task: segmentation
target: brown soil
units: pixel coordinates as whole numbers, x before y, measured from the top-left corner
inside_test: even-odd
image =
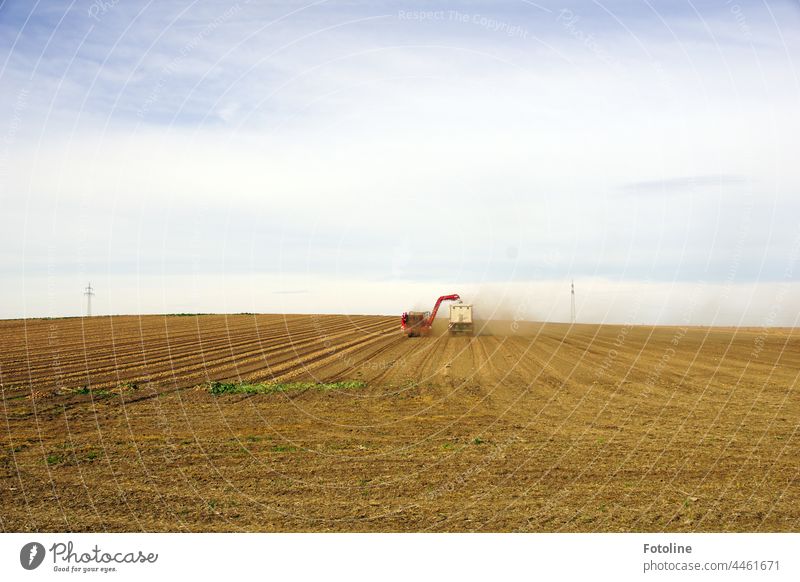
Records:
[[[800,520],[800,330],[598,326],[488,322],[477,337],[406,338],[400,333],[398,318],[363,316],[209,315],[0,321],[0,380],[2,395],[0,446],[0,530],[13,531],[797,531]],[[364,389],[213,395],[206,390],[208,380],[358,380],[366,382]]]

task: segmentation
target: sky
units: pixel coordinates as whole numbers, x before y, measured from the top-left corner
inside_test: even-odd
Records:
[[[569,283],[575,281],[579,321],[743,325],[796,325],[800,309],[800,107],[800,1],[453,1],[449,2],[281,1],[274,2],[77,0],[70,2],[1,2],[0,7],[0,190],[4,226],[0,231],[0,318],[84,315],[83,288],[92,281],[95,314],[203,312],[398,313],[456,291],[485,315],[564,321],[569,318]]]

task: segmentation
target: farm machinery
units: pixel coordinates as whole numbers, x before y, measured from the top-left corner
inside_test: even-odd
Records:
[[[439,297],[436,302],[432,311],[428,312],[414,311],[404,312],[401,317],[401,328],[408,337],[429,336],[434,320],[443,301],[458,301],[450,306],[448,330],[451,335],[456,335],[460,334],[471,335],[473,330],[472,305],[464,304],[457,293]]]

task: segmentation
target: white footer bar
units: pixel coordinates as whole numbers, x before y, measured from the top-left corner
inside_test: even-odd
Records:
[[[250,579],[347,581],[422,580],[624,580],[800,580],[800,534],[6,534],[0,535],[0,580],[179,580],[191,576],[199,580],[246,580]]]

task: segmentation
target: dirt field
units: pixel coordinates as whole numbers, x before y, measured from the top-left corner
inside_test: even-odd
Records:
[[[493,323],[481,336],[406,339],[399,332],[397,318],[347,316],[211,315],[0,321],[0,382],[3,388],[0,437],[0,530],[13,531],[800,531],[800,330],[725,329]],[[365,387],[343,390],[304,389],[268,394],[209,394],[208,381],[364,381]]]

